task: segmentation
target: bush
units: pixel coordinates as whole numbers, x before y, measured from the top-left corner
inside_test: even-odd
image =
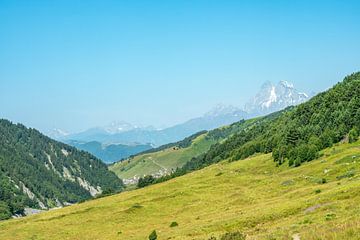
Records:
[[[2,220],[9,219],[12,215],[8,205],[4,202],[0,201],[0,220]]]
[[[359,136],[359,132],[358,132],[357,128],[353,128],[349,133],[349,143],[352,143],[357,141]]]
[[[170,225],[170,227],[177,227],[178,225],[178,223],[176,222],[172,222]]]
[[[149,175],[145,176],[144,178],[140,178],[137,185],[139,187],[137,188],[142,188],[147,186],[153,184],[156,180],[153,176]]]
[[[149,240],[157,240],[157,234],[155,230],[153,230],[151,234],[149,236]]]

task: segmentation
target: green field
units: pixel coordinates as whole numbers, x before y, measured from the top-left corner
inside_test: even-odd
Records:
[[[130,160],[121,161],[110,166],[109,169],[117,174],[118,177],[124,179],[129,179],[135,177],[142,177],[145,175],[149,175],[158,173],[160,171],[165,171],[169,172],[183,165],[193,157],[205,152],[209,149],[211,145],[216,141],[209,138],[205,138],[206,134],[203,134],[196,138],[189,147],[185,148],[173,148],[173,147],[160,151],[152,153],[144,154],[136,156]]]
[[[277,168],[270,154],[254,156],[242,161],[230,162],[224,161],[203,169],[169,181],[142,189],[127,192],[20,219],[5,221],[0,223],[0,239],[92,239],[146,239],[153,229],[157,231],[158,239],[207,239],[212,236],[218,236],[226,232],[242,231],[249,239],[360,239],[360,149],[360,142],[352,144],[342,144],[323,151],[323,157],[295,168],[289,168],[285,164]],[[168,226],[174,221],[178,223],[177,227]]]
[[[175,147],[171,147],[151,153],[147,153],[136,155],[136,156],[109,166],[109,170],[113,171],[120,179],[131,179],[135,177],[142,177],[146,175],[156,175],[160,171],[168,173],[183,165],[194,157],[196,157],[208,151],[213,144],[219,143],[236,133],[248,128],[250,128],[266,118],[254,118],[244,121],[240,121],[227,126],[221,127],[200,135],[193,139],[190,146],[183,148]]]

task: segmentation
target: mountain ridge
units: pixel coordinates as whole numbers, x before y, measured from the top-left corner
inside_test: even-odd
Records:
[[[123,188],[122,181],[116,177],[113,173],[108,171],[107,166],[95,157],[84,151],[80,151],[75,148],[60,142],[51,139],[45,136],[35,129],[28,128],[21,124],[16,124],[4,119],[0,119],[0,218],[7,218],[13,215],[20,215],[24,214],[24,208],[27,207],[46,209],[63,206],[91,198],[107,190],[118,191]]]
[[[291,105],[296,105],[305,101],[310,98],[307,94],[300,92],[295,89],[293,84],[285,81],[281,81],[276,86],[270,82],[265,82],[260,90],[253,99],[249,101],[242,107],[238,107],[230,105],[218,104],[201,116],[196,118],[191,119],[183,123],[162,129],[156,129],[153,127],[137,127],[125,122],[113,123],[105,127],[92,128],[88,130],[79,133],[67,135],[59,139],[64,142],[74,140],[87,142],[92,141],[97,141],[102,143],[131,144],[135,142],[144,144],[149,143],[158,146],[169,143],[179,141],[184,138],[197,132],[205,130],[210,130],[236,122],[242,119],[247,119],[268,114],[282,109]],[[120,125],[121,131],[116,131]],[[110,131],[109,128],[116,129]]]

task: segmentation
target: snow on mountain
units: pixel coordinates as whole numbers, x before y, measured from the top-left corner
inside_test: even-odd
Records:
[[[270,82],[266,82],[261,88],[259,92],[246,104],[244,108],[246,112],[253,116],[265,115],[272,112],[278,111],[285,108],[289,106],[297,105],[306,101],[311,97],[307,94],[296,90],[293,84],[289,82],[285,81],[281,81],[275,85]]]
[[[102,127],[106,132],[110,134],[114,134],[123,132],[132,130],[138,127],[131,124],[127,122],[123,121],[114,121],[109,124],[109,125]]]
[[[171,142],[175,142],[202,130],[210,130],[215,128],[233,123],[242,119],[248,119],[253,117],[262,116],[285,108],[292,105],[296,105],[305,101],[311,98],[307,94],[296,90],[292,83],[285,81],[281,81],[275,85],[269,82],[264,83],[258,93],[242,108],[229,105],[219,104],[203,115],[199,117],[191,119],[183,123],[170,127],[161,129],[157,129],[153,127],[146,127],[138,126],[122,121],[115,121],[106,126],[93,128],[87,130],[79,133],[73,134],[61,135],[60,140],[67,142],[73,140],[85,142],[97,141],[103,144],[122,144],[129,145],[136,143],[146,144],[150,143],[157,146]]]

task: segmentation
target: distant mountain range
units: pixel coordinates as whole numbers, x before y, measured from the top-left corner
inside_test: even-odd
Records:
[[[98,158],[103,160],[106,163],[112,163],[121,159],[126,158],[130,156],[153,148],[152,144],[134,144],[130,145],[118,144],[104,144],[100,142],[95,141],[87,142],[82,142],[74,140],[70,140],[68,144],[77,148],[78,149],[90,152],[91,153]]]
[[[99,157],[104,161],[114,162],[117,154],[118,156],[117,160],[127,157],[126,153],[121,151],[124,145],[128,145],[126,152],[138,153],[139,148],[139,144],[157,146],[178,141],[197,132],[204,130],[211,130],[241,120],[264,115],[281,110],[289,106],[299,104],[308,100],[311,96],[305,93],[296,90],[293,84],[285,81],[281,81],[276,85],[269,82],[264,83],[260,90],[243,108],[219,104],[202,116],[168,128],[162,129],[157,129],[153,127],[139,127],[126,122],[115,122],[103,127],[92,128],[82,132],[73,134],[69,134],[58,129],[50,134],[51,137],[87,151]],[[100,145],[105,146],[112,146],[109,148],[99,147]],[[112,145],[120,145],[120,148]],[[114,152],[109,152],[111,148]],[[103,157],[111,155],[110,157]]]

